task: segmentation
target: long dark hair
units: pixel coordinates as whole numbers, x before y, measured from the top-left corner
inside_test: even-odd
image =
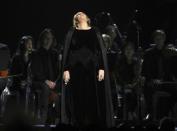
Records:
[[[34,41],[32,36],[28,35],[21,37],[20,41],[19,42],[18,47],[15,54],[18,55],[23,55],[26,51],[26,44],[28,40],[31,40],[32,42],[32,47],[34,42]]]
[[[55,37],[54,32],[51,28],[46,28],[40,33],[39,38],[37,44],[37,49],[41,48],[43,44],[43,41],[46,35],[46,34],[51,33],[53,37],[52,44],[50,48],[52,49],[53,48],[57,46],[57,42]]]

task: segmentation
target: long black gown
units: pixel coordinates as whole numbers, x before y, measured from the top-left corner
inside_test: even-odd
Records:
[[[112,120],[111,121],[112,115],[112,109],[110,91],[108,85],[104,84],[104,81],[98,82],[97,76],[99,69],[107,70],[107,67],[105,67],[105,61],[103,57],[104,52],[97,36],[96,30],[93,28],[89,30],[73,30],[71,38],[68,48],[67,53],[67,57],[64,53],[64,71],[69,70],[70,74],[70,80],[67,86],[64,87],[65,93],[65,113],[60,114],[64,117],[67,117],[70,121],[66,123],[72,124],[76,126],[85,126],[90,125],[103,126],[111,126]],[[107,80],[107,73],[105,73],[106,77]],[[107,97],[109,93],[109,98]],[[66,112],[66,116],[64,116],[65,114]]]

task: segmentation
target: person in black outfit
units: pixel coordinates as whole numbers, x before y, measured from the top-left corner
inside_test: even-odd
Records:
[[[0,43],[0,60],[1,58],[0,65],[0,93],[1,97],[0,102],[0,117],[4,116],[3,115],[3,104],[5,103],[4,100],[3,98],[2,100],[3,93],[5,89],[7,86],[9,72],[10,58],[10,52],[9,48],[6,44]]]
[[[9,77],[6,86],[6,91],[4,90],[2,95],[4,98],[2,102],[3,102],[3,106],[2,110],[3,116],[3,122],[7,122],[12,119],[13,115],[15,115],[16,111],[18,111],[22,113],[29,113],[28,110],[28,97],[27,97],[29,94],[28,89],[30,88],[29,75],[29,66],[34,52],[33,43],[33,38],[30,36],[23,36],[20,40],[17,50],[12,58],[9,68]],[[8,96],[7,93],[7,89],[8,91]]]
[[[11,74],[13,79],[12,86],[8,89],[12,92],[16,91],[18,95],[18,91],[19,93],[20,99],[19,97],[19,102],[22,108],[25,109],[26,92],[26,87],[27,87],[29,83],[28,82],[28,77],[29,64],[31,61],[32,55],[34,51],[33,46],[33,38],[30,36],[23,36],[20,41],[19,46],[16,53],[15,54],[12,59],[12,61],[10,67],[10,76]]]
[[[90,20],[86,14],[82,12],[79,12],[74,15],[73,19],[73,23],[74,27],[70,29],[66,37],[66,39],[63,57],[63,77],[64,81],[62,89],[62,111],[61,115],[62,123],[67,124],[71,124],[80,127],[92,125],[96,126],[109,127],[114,126],[113,115],[113,110],[111,96],[111,92],[109,82],[108,69],[106,59],[106,54],[105,49],[103,46],[103,41],[101,35],[98,30],[90,25]]]
[[[119,46],[118,48],[118,43],[116,39],[117,35],[115,27],[111,25],[107,25],[109,26],[106,26],[105,33],[103,34],[102,35],[104,42],[105,47],[107,51],[108,65],[110,75],[108,76],[110,76],[110,80],[112,96],[114,111],[114,117],[116,120],[119,116],[118,102],[117,99],[118,99],[117,92],[117,83],[115,75],[115,69],[116,61],[117,61],[119,56],[121,52]]]
[[[59,110],[58,107],[58,95],[56,94],[59,90],[57,86],[57,80],[59,72],[58,64],[58,54],[54,47],[56,46],[56,39],[55,39],[53,31],[51,29],[45,28],[41,33],[39,37],[38,45],[37,49],[38,48],[32,60],[31,65],[31,66],[33,89],[34,92],[38,92],[38,96],[37,96],[39,99],[38,104],[40,112],[40,118],[41,116],[40,123],[43,124],[50,124],[55,121],[52,120],[55,118],[52,114],[51,116],[52,111],[51,107],[53,106],[53,102],[54,102],[57,110]],[[51,98],[55,98],[53,100],[49,99]],[[58,117],[58,115],[56,114],[54,115]],[[47,109],[50,108],[49,110]]]
[[[123,112],[121,113],[123,114],[122,119],[125,120],[136,120],[138,119],[138,115],[136,111],[137,107],[137,99],[140,92],[141,82],[141,74],[140,76],[141,68],[141,62],[135,56],[135,48],[133,43],[128,41],[127,41],[123,47],[122,49],[122,53],[116,65],[116,70],[117,82],[119,86],[119,94],[122,96],[123,100],[122,102],[121,100]]]
[[[155,45],[155,46],[151,48],[146,50],[144,56],[144,60],[143,64],[142,75],[145,76],[146,80],[144,90],[145,99],[146,103],[146,111],[147,115],[144,119],[159,119],[163,117],[164,116],[168,116],[169,110],[172,109],[173,105],[176,100],[176,90],[175,85],[166,83],[165,85],[165,82],[174,82],[172,75],[174,71],[170,70],[173,68],[172,59],[172,52],[168,46],[169,45],[165,44],[166,40],[166,35],[164,31],[162,30],[155,30],[153,33],[153,41]],[[158,110],[158,114],[154,114],[157,116],[153,116],[153,112],[158,109],[160,109],[153,106],[158,106],[153,103],[156,99],[157,98],[153,99],[155,95],[154,94],[158,91],[162,91],[167,93],[171,96],[170,98],[170,102],[164,102],[167,104],[165,104],[167,108],[165,108]]]

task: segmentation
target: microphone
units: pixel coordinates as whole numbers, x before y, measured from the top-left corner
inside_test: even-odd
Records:
[[[118,26],[117,25],[114,21],[109,12],[106,13],[110,20],[112,27],[113,25],[115,29],[118,30]]]
[[[118,36],[122,39],[122,34],[120,32],[116,23],[113,23],[112,26],[114,26],[115,29]]]
[[[106,13],[110,20],[111,24],[115,29],[117,34],[120,38],[122,41],[122,35],[119,30],[117,25],[111,16],[109,12]]]

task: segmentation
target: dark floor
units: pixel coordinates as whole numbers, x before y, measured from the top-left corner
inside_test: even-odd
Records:
[[[18,124],[12,125],[14,124],[8,125],[6,125],[0,124],[0,131],[12,131],[17,130],[22,131],[20,130],[31,131],[60,131],[64,130],[79,131],[96,131],[100,130],[109,131],[142,131],[158,131],[159,129],[159,124],[155,122],[149,121],[144,121],[138,122],[132,121],[120,122],[120,120],[117,124],[117,126],[113,128],[106,128],[108,129],[99,128],[91,126],[90,127],[78,128],[71,126],[62,124],[54,125],[28,125],[24,124],[24,125],[20,123]],[[175,131],[177,131],[177,128],[175,128]],[[167,129],[166,131],[168,131]]]

